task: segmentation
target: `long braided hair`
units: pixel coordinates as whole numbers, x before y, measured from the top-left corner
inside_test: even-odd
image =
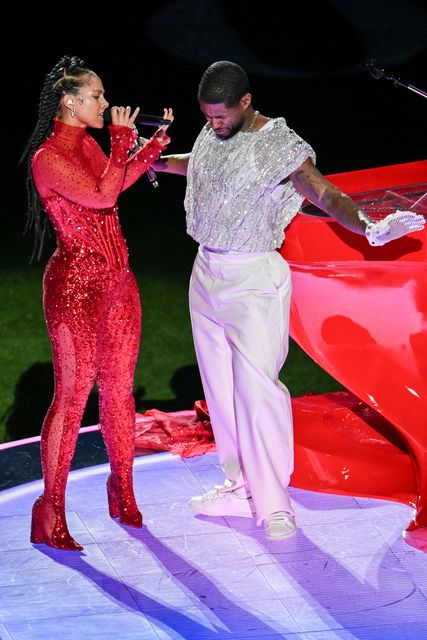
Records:
[[[37,149],[50,135],[54,126],[53,119],[59,108],[62,97],[67,94],[77,95],[80,87],[85,83],[85,79],[88,74],[93,75],[92,71],[85,67],[82,59],[75,57],[63,56],[46,77],[39,100],[38,117],[37,123],[28,141],[22,156],[19,162],[27,161],[27,175],[26,179],[27,203],[26,223],[24,232],[34,228],[34,242],[31,262],[36,255],[38,260],[41,256],[48,223],[48,218],[43,208],[32,174],[32,159]]]

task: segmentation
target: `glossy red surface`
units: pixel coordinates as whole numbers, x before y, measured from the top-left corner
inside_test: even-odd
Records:
[[[427,551],[427,255],[426,229],[381,247],[371,247],[363,237],[351,233],[329,218],[299,213],[288,229],[281,252],[290,264],[293,275],[293,302],[291,312],[291,336],[316,362],[348,389],[349,393],[308,396],[294,400],[296,459],[292,485],[322,491],[397,500],[415,506],[414,518],[403,535],[409,544]],[[361,207],[378,219],[396,208],[409,209],[427,190],[427,161],[410,163],[329,176],[330,180],[361,203]],[[412,210],[427,214],[427,205],[425,197]],[[303,206],[302,210],[310,211],[310,206]]]

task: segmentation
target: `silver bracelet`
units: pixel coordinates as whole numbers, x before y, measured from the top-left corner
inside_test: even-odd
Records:
[[[363,210],[359,209],[357,212],[358,219],[363,222],[365,222],[368,226],[368,224],[373,223],[373,221]]]

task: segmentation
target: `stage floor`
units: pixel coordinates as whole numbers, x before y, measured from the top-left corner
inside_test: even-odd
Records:
[[[328,640],[332,639],[399,640],[427,638],[427,570],[426,555],[407,546],[400,535],[411,515],[411,508],[396,503],[315,493],[291,488],[299,528],[296,537],[286,542],[268,542],[253,520],[238,518],[207,518],[194,515],[185,504],[190,497],[222,480],[216,453],[185,460],[164,452],[135,458],[135,490],[145,519],[142,531],[123,527],[108,517],[105,484],[109,468],[105,463],[74,470],[70,475],[67,493],[67,515],[70,531],[86,549],[81,553],[54,550],[44,545],[30,545],[29,537],[31,506],[43,488],[40,479],[0,491],[0,640],[113,640],[184,639],[229,640],[236,638]]]

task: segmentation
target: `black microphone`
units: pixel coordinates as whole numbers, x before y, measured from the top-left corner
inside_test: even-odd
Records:
[[[134,123],[137,125],[144,125],[158,127],[171,124],[171,120],[157,116],[144,114],[139,113],[136,117]],[[104,120],[106,124],[112,124],[111,109],[106,109],[103,114]]]
[[[379,79],[385,76],[385,71],[377,66],[375,60],[370,60],[366,65],[367,68],[369,72],[375,79]]]

